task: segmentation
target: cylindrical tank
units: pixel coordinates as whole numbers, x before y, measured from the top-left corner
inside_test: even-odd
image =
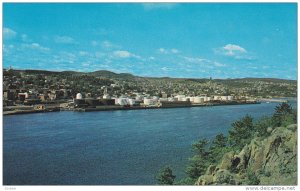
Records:
[[[227,96],[227,100],[230,101],[234,100],[233,99],[233,96]]]
[[[127,98],[119,98],[118,100],[118,104],[124,106],[124,105],[128,105],[129,104]]]
[[[76,99],[82,99],[82,94],[81,93],[77,93],[76,95]]]
[[[133,99],[128,99],[129,106],[130,105],[134,105],[135,104],[135,100]]]
[[[176,101],[174,98],[170,97],[169,96],[168,101],[172,101],[170,102],[175,101]]]
[[[228,99],[228,97],[226,96],[221,96],[221,100],[223,101],[227,101]]]
[[[203,103],[204,101],[204,97],[194,97],[194,103]]]
[[[103,99],[111,99],[110,95],[108,94],[104,94],[103,97]]]
[[[154,100],[153,99],[145,98],[144,101],[144,105],[153,105],[154,104]]]
[[[221,97],[219,96],[214,96],[214,100],[221,100]]]
[[[185,97],[181,97],[180,99],[179,97],[179,101],[187,101],[189,99]]]
[[[188,97],[190,101],[190,102],[194,102],[194,97]]]
[[[159,98],[159,101],[168,101],[168,98]]]
[[[139,95],[137,95],[135,99],[138,101],[142,101],[143,100],[143,96]]]
[[[159,97],[155,96],[153,96],[153,101],[156,101],[156,103],[159,99]]]

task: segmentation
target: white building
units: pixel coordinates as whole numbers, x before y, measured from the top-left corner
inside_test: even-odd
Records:
[[[83,99],[82,94],[81,93],[77,93],[76,95],[76,99]]]

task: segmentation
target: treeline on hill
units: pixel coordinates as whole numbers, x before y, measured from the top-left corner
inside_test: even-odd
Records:
[[[175,182],[176,177],[173,173],[171,167],[167,166],[160,171],[156,177],[158,184],[167,185],[171,185],[175,184],[180,185],[193,185],[200,176],[205,174],[207,168],[211,165],[217,165],[220,161],[225,153],[232,151],[238,152],[242,150],[245,145],[250,143],[255,136],[266,137],[271,133],[269,130],[271,128],[273,129],[277,127],[284,126],[297,123],[297,111],[293,109],[288,103],[283,103],[275,107],[275,111],[273,115],[269,117],[265,117],[265,116],[254,122],[252,117],[248,115],[237,121],[232,123],[232,127],[229,131],[228,136],[224,136],[223,134],[218,134],[213,140],[209,141],[206,139],[202,139],[192,145],[194,156],[189,159],[189,163],[186,169],[186,173],[187,177]],[[255,177],[250,172],[248,179],[251,180],[248,185],[254,185],[259,183]]]

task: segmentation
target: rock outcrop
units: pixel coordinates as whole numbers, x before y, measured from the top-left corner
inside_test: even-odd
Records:
[[[255,184],[266,185],[297,185],[297,124],[293,124],[286,127],[280,127],[270,130],[271,134],[266,138],[256,137],[238,153],[234,153],[233,151],[224,154],[223,158],[219,164],[215,166],[213,165],[209,166],[206,173],[200,177],[196,183],[198,185],[251,185]]]

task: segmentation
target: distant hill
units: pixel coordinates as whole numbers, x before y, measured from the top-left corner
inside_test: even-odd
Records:
[[[160,77],[145,77],[137,76],[127,73],[117,73],[105,70],[100,70],[92,72],[87,72],[65,71],[57,71],[37,70],[28,69],[24,70],[13,70],[19,72],[23,72],[27,74],[36,75],[40,75],[38,74],[45,75],[89,75],[97,77],[109,78],[120,79],[126,80],[139,78],[142,79],[154,79],[175,80],[180,80],[194,82],[200,82],[200,83],[209,81],[211,79],[199,78],[182,78]],[[235,82],[254,81],[275,82],[286,82],[295,83],[298,81],[296,80],[281,79],[275,78],[253,78],[249,77],[247,78],[243,78],[221,79],[213,79],[213,81],[218,82]]]
[[[87,73],[84,74],[92,75],[98,77],[113,78],[118,78],[131,79],[137,77],[133,75],[128,73],[120,73],[118,74],[110,71],[104,70],[98,70],[100,71],[96,71]]]

